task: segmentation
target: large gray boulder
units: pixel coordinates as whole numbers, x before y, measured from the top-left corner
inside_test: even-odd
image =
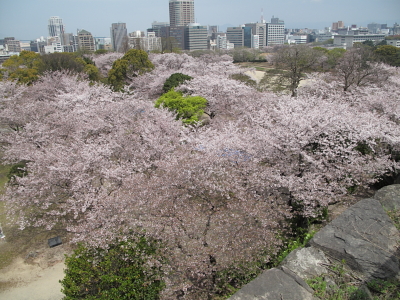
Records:
[[[382,188],[376,192],[373,198],[379,200],[385,210],[396,210],[400,209],[400,184],[394,184]]]
[[[330,262],[322,251],[313,247],[308,247],[304,248],[298,248],[293,251],[282,261],[281,265],[291,270],[300,277],[304,279],[312,278],[329,272],[324,266],[325,265],[330,263]]]
[[[396,252],[400,236],[398,231],[378,201],[374,199],[365,199],[360,201],[348,209],[317,233],[310,242],[311,245],[320,249],[330,256],[340,261],[344,260],[349,267],[356,271],[360,272],[367,278],[379,278],[384,279],[396,276],[399,272],[399,262],[396,256]]]
[[[277,300],[281,299],[290,300],[314,300],[312,289],[300,278],[285,268],[281,269],[274,268],[265,271],[255,279],[243,287],[231,297],[228,299],[233,300]]]

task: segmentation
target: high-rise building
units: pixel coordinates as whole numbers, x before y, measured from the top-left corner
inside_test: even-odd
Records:
[[[243,31],[244,26],[240,26],[236,27],[228,27],[226,33],[227,40],[231,43],[233,43],[235,47],[243,47],[244,45],[244,29]]]
[[[110,35],[111,35],[112,44],[114,51],[120,52],[124,52],[125,44],[128,44],[128,38],[126,26],[126,23],[112,23]]]
[[[79,49],[81,50],[94,52],[95,50],[95,46],[94,39],[91,33],[85,30],[80,30],[78,33],[78,39]]]
[[[185,27],[185,50],[205,50],[208,48],[207,37],[207,32],[208,30],[207,26],[200,26],[202,25],[196,23],[192,23]]]
[[[152,24],[152,28],[147,29],[147,32],[154,32],[156,37],[160,37],[161,35],[160,30],[161,32],[161,28],[168,27],[170,25],[169,22],[160,22],[154,21]]]
[[[194,10],[194,0],[170,0],[169,2],[169,6],[170,26],[172,27],[185,26],[191,23],[195,23]]]
[[[266,46],[277,45],[284,44],[285,38],[285,28],[284,21],[277,18],[272,17],[270,23],[266,23]]]
[[[64,26],[61,18],[57,16],[52,16],[54,17],[50,17],[48,26],[49,36],[52,37],[59,37],[61,44],[64,44]]]
[[[258,41],[259,47],[267,46],[266,45],[266,24],[265,22],[263,23],[247,23],[246,22],[245,27],[251,27],[252,29],[252,34],[254,35],[258,35]],[[254,48],[253,46],[252,48]]]

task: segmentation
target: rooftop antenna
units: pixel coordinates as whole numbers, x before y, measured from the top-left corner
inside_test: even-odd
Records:
[[[263,8],[261,8],[261,23],[262,23],[266,22],[264,20],[263,12]]]

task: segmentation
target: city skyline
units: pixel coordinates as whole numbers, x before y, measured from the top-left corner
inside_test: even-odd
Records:
[[[65,32],[76,34],[77,29],[84,29],[99,37],[104,36],[109,38],[111,24],[121,22],[126,24],[129,33],[137,30],[146,31],[154,21],[163,22],[169,22],[169,0],[156,0],[145,2],[129,0],[71,0],[67,1],[55,0],[39,0],[34,2],[26,0],[2,0],[0,15],[0,38],[11,36],[21,40],[30,40],[49,35],[47,28],[49,17],[58,16],[64,20]],[[343,21],[346,27],[354,24],[365,27],[372,22],[386,24],[391,27],[395,22],[400,23],[400,0],[394,0],[354,0],[350,2],[346,0],[329,1],[325,0],[282,0],[276,3],[257,0],[251,0],[245,1],[231,0],[228,6],[225,0],[194,0],[195,21],[203,25],[217,25],[222,28],[252,22],[259,22],[263,11],[264,19],[268,21],[273,15],[285,21],[285,28],[303,28],[320,29],[331,26],[332,22]]]

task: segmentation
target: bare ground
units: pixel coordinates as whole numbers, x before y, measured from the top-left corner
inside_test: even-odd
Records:
[[[22,300],[26,299],[33,300],[57,300],[62,299],[64,295],[61,292],[61,285],[58,281],[64,278],[64,266],[65,254],[71,253],[71,247],[65,244],[50,248],[47,243],[47,240],[43,239],[41,243],[34,243],[28,247],[22,247],[16,248],[14,244],[19,244],[19,241],[15,242],[9,242],[3,238],[0,242],[0,252],[4,259],[8,257],[9,261],[4,262],[4,266],[1,270],[0,275],[0,300],[6,300],[10,299],[17,300]]]

